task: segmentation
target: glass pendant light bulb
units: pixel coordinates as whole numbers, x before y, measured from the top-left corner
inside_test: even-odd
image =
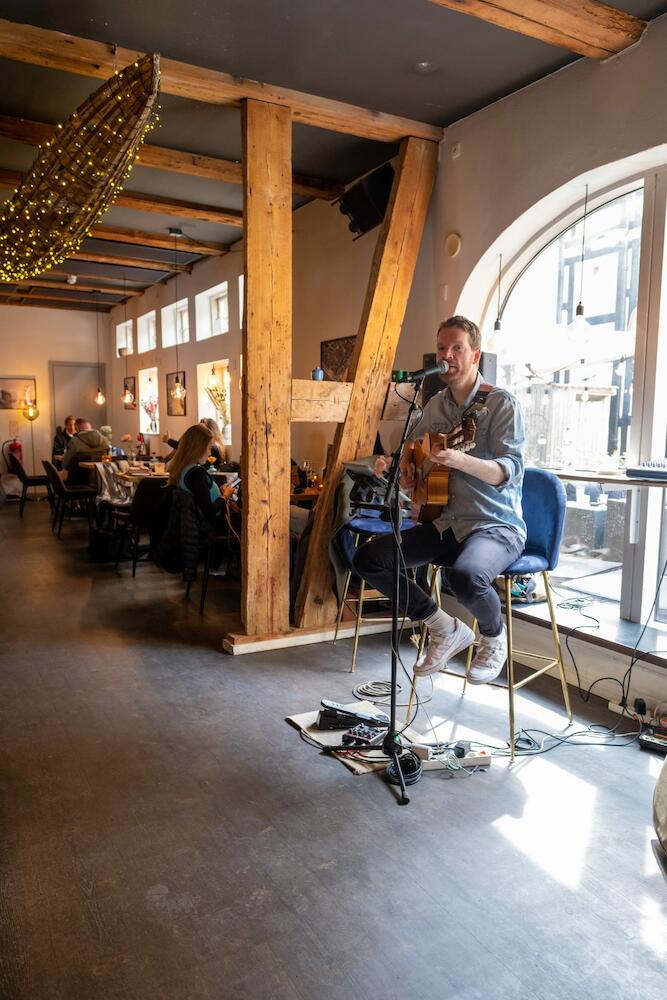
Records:
[[[94,398],[95,403],[100,406],[104,405],[106,401],[106,398],[102,391],[100,387],[98,387],[97,392]]]
[[[121,397],[122,402],[127,405],[131,405],[134,401],[134,397],[132,393],[129,388],[130,387],[125,387],[124,391]]]
[[[171,391],[171,396],[175,399],[180,400],[184,399],[186,394],[186,389],[177,377],[174,387]]]
[[[28,403],[24,408],[22,412],[25,419],[26,419],[32,422],[39,417],[39,411],[36,405],[32,403]]]

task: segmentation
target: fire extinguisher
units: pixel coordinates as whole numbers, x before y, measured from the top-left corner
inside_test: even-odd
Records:
[[[9,443],[8,447],[8,451],[16,457],[21,464],[23,464],[23,453],[21,440],[17,437],[14,437]]]

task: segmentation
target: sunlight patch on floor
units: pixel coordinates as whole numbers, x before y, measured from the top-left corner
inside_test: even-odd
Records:
[[[526,797],[523,814],[520,818],[504,815],[492,823],[506,839],[560,883],[570,889],[578,888],[590,837],[597,790],[593,785],[575,776],[558,765],[542,757],[531,760],[530,766],[516,772],[516,779],[523,785]]]
[[[667,958],[667,916],[663,908],[657,900],[645,895],[640,902],[641,918],[640,930],[643,943],[659,958]]]

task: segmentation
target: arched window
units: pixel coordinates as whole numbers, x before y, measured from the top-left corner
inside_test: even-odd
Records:
[[[501,329],[494,334],[491,349],[498,354],[498,381],[519,396],[526,418],[526,463],[551,468],[597,471],[623,467],[627,448],[631,412],[633,363],[638,286],[643,187],[614,198],[592,211],[583,218],[557,236],[534,256],[508,291],[502,311]],[[584,316],[577,316],[577,303],[582,302]]]

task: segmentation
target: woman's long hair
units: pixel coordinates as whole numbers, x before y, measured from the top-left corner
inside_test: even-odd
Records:
[[[182,471],[188,466],[199,462],[205,450],[210,447],[213,436],[211,430],[200,422],[188,428],[180,438],[176,451],[169,465],[169,485],[178,486]]]
[[[206,417],[201,419],[200,423],[209,429],[212,435],[212,441],[217,447],[223,460],[226,454],[226,447],[223,441],[219,427],[216,421],[211,418]]]

